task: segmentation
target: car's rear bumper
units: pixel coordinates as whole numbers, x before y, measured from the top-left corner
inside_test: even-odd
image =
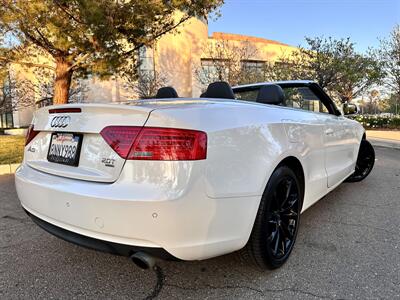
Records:
[[[54,225],[39,218],[32,214],[27,210],[25,210],[28,216],[40,227],[46,231],[64,240],[86,248],[92,249],[113,254],[120,255],[128,257],[137,252],[144,252],[155,257],[168,260],[174,260],[177,259],[162,248],[134,246],[116,243],[111,242],[97,239],[82,235],[62,228]]]
[[[88,238],[105,242],[109,245],[119,244],[129,247],[140,247],[164,249],[174,257],[185,260],[195,260],[204,259],[228,253],[239,249],[244,246],[248,239],[253,225],[259,202],[259,197],[215,198],[207,197],[204,186],[203,170],[201,164],[184,166],[191,171],[184,183],[179,184],[181,178],[175,178],[178,183],[174,189],[172,185],[168,188],[157,182],[145,181],[137,182],[130,177],[131,171],[126,165],[119,179],[112,184],[91,182],[66,178],[44,173],[23,164],[15,174],[16,189],[22,205],[34,217],[63,230]],[[55,235],[65,238],[48,230]],[[180,176],[172,173],[172,176]]]

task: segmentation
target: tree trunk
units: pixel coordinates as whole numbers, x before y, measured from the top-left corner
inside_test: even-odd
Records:
[[[62,57],[56,59],[56,75],[54,87],[54,93],[53,104],[64,104],[68,103],[69,93],[73,71],[70,69],[71,65],[66,60]]]

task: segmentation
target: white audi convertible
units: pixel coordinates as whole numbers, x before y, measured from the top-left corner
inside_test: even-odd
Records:
[[[148,268],[154,264],[155,258],[189,260],[201,260],[236,251],[249,262],[260,268],[277,268],[287,260],[294,246],[299,226],[300,214],[344,181],[359,181],[365,178],[373,168],[375,157],[373,148],[366,139],[364,130],[360,124],[343,116],[334,103],[317,84],[309,81],[292,81],[248,85],[231,88],[226,82],[212,83],[199,99],[179,98],[174,89],[169,87],[161,88],[154,100],[140,100],[117,104],[76,104],[47,107],[37,110],[27,135],[24,159],[15,176],[16,187],[22,206],[35,223],[49,232],[63,239],[83,246],[130,257],[139,267]],[[348,114],[355,113],[355,106],[347,105],[343,110]]]

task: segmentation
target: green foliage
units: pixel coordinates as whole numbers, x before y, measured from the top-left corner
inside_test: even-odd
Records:
[[[108,76],[117,72],[136,76],[136,51],[142,46],[151,44],[155,39],[172,30],[193,16],[207,17],[208,13],[222,4],[224,0],[174,0],[168,1],[138,0],[132,1],[100,0],[3,0],[0,9],[0,41],[13,41],[8,52],[1,56],[0,60],[21,61],[21,57],[26,58],[26,54],[20,54],[34,45],[34,50],[38,48],[44,51],[51,57],[56,65],[56,75],[61,88],[69,88],[72,72],[78,71],[82,74],[93,74],[103,76]],[[63,101],[67,100],[68,95],[64,95]],[[183,13],[177,15],[178,10]]]
[[[390,129],[400,129],[400,115],[392,116],[394,115],[358,115],[352,118],[353,119],[357,121],[367,129],[383,129],[381,128]]]
[[[373,59],[371,55],[363,55],[356,52],[354,43],[349,38],[345,39],[338,39],[318,37],[312,38],[306,37],[307,47],[299,47],[299,51],[295,51],[289,55],[283,55],[277,63],[268,65],[266,70],[267,80],[292,80],[297,79],[314,80],[322,87],[330,92],[334,96],[338,96],[341,101],[348,101],[357,96],[374,84],[379,83],[383,75],[381,65],[377,60]]]
[[[384,84],[388,89],[391,93],[391,100],[394,105],[400,105],[400,25],[396,25],[393,29],[388,38],[382,40],[380,48],[375,53],[376,56],[382,63],[386,78],[385,79]]]
[[[387,104],[388,108],[384,111],[396,114],[400,114],[400,94],[394,93],[392,94],[391,94],[387,100]]]

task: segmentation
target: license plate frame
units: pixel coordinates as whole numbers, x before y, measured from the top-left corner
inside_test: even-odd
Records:
[[[71,166],[78,167],[79,163],[81,148],[83,140],[83,135],[81,134],[69,132],[53,132],[51,136],[49,147],[47,155],[47,159],[49,162],[61,164]],[[67,157],[72,149],[67,149],[62,151],[62,154],[67,154],[63,156],[51,154],[52,146],[54,145],[58,145],[53,143],[54,139],[60,136],[66,136],[70,138],[72,134],[72,138],[74,141],[74,145],[72,146],[76,146],[76,149],[74,153],[73,157]],[[77,137],[77,141],[75,140]]]

